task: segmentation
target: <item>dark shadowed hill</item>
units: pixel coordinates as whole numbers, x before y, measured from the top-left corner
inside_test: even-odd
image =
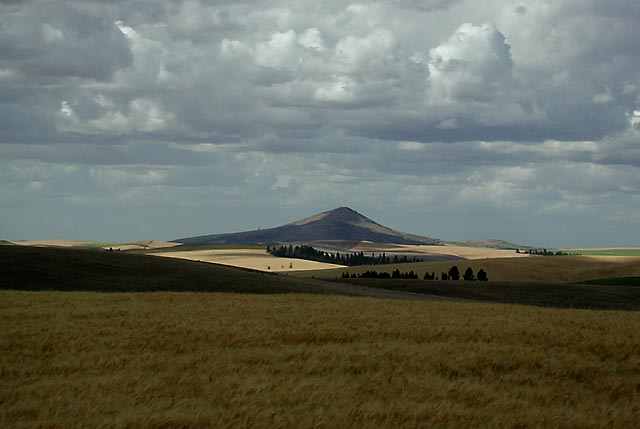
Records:
[[[122,292],[216,292],[262,294],[286,294],[297,293],[353,296],[392,299],[427,300],[444,300],[441,298],[401,292],[396,292],[312,279],[304,279],[207,263],[120,252],[110,252],[99,250],[20,246],[0,246],[0,290],[59,291]]]
[[[359,213],[347,207],[342,207],[274,228],[233,233],[200,236],[178,239],[173,241],[189,245],[233,243],[244,244],[295,243],[328,240],[371,241],[378,243],[413,244],[440,244],[441,240],[400,232],[379,224]]]

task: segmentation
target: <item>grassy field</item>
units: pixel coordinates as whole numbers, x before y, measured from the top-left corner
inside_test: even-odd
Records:
[[[263,294],[304,293],[412,299],[420,298],[413,294],[399,293],[312,279],[258,272],[208,263],[121,252],[111,252],[100,250],[15,246],[0,246],[0,289],[44,291],[145,292],[173,291],[178,292],[225,292]],[[425,299],[438,299],[438,297],[421,297]]]
[[[89,250],[16,246],[0,246],[0,289],[114,292],[226,292],[260,294],[304,293],[420,300],[471,300],[569,308],[624,309],[640,309],[640,288],[621,286],[618,282],[599,282],[597,286],[590,286],[538,281],[501,282],[495,280],[493,265],[501,260],[468,261],[476,272],[483,265],[492,280],[486,283],[466,282],[376,280],[335,281],[344,269],[314,272],[334,281],[327,281],[308,275],[278,275],[207,263],[122,252],[109,252],[102,250]],[[566,276],[571,276],[588,266],[590,278],[611,278],[616,273],[640,270],[640,265],[626,262],[612,270],[606,264],[601,266],[590,258],[576,258],[581,260],[590,259],[592,264],[581,262],[576,266],[572,266],[568,257],[539,257],[505,261],[507,269],[516,272],[513,265],[530,260],[540,261],[538,266],[527,265],[529,271],[521,270],[517,272],[540,273],[542,278],[555,270]],[[371,269],[383,269],[388,266],[343,268],[348,271],[355,272]],[[401,270],[416,269],[413,264],[399,264]],[[417,264],[421,276],[425,265]],[[566,260],[567,265],[556,265]]]
[[[490,281],[507,282],[532,282],[547,283],[580,282],[598,279],[621,277],[640,277],[640,257],[621,257],[551,256],[547,257],[537,256],[521,258],[495,258],[438,262],[430,262],[353,267],[331,270],[300,272],[293,275],[300,276],[323,278],[339,278],[343,272],[358,273],[371,270],[392,272],[396,268],[404,272],[411,270],[418,273],[421,278],[425,272],[434,272],[439,275],[443,272],[447,272],[452,265],[457,265],[461,273],[470,266],[476,274],[482,267],[487,273]]]
[[[618,278],[613,278],[592,280],[585,282],[585,284],[600,285],[628,286],[633,286],[640,287],[640,277],[622,277]]]
[[[616,249],[612,248],[610,249],[563,249],[564,252],[580,254],[586,256],[627,256],[640,257],[640,248]]]
[[[339,279],[338,282],[375,288],[444,297],[477,301],[530,305],[545,307],[596,309],[619,310],[640,310],[640,278],[624,278],[620,279],[607,279],[581,284],[532,283],[448,281],[407,280],[399,279]]]
[[[0,427],[291,427],[572,427],[639,427],[640,421],[640,313],[557,310],[503,305],[415,302],[301,295],[252,295],[180,293],[124,294],[0,291]]]

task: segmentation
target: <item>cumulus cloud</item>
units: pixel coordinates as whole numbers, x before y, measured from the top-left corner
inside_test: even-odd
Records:
[[[430,73],[429,81],[431,86],[429,94],[432,102],[436,104],[454,101],[485,101],[495,98],[502,93],[505,86],[510,86],[510,80],[513,63],[511,58],[509,45],[505,43],[505,36],[497,30],[493,24],[487,23],[477,26],[467,23],[463,23],[450,38],[438,46],[430,50],[430,60],[428,66]]]
[[[496,217],[532,222],[550,218],[567,219],[577,208],[585,218],[582,226],[593,225],[607,205],[610,219],[627,227],[636,225],[622,214],[640,210],[637,194],[640,163],[640,38],[638,2],[631,0],[540,1],[526,4],[503,0],[480,3],[451,0],[371,0],[346,4],[340,1],[312,2],[190,0],[182,2],[4,2],[0,8],[0,198],[7,202],[0,215],[20,235],[40,221],[19,216],[20,211],[51,206],[64,218],[64,207],[53,196],[74,206],[77,212],[94,214],[113,203],[135,218],[140,213],[126,206],[161,208],[171,214],[170,204],[199,211],[227,210],[230,214],[215,231],[209,230],[207,216],[193,215],[193,232],[175,229],[159,238],[243,228],[241,208],[268,207],[274,223],[340,205],[353,205],[375,217],[389,215],[393,227],[453,239],[464,219],[457,214],[477,210],[479,222],[465,226],[460,234],[471,234],[474,227],[490,228]],[[387,207],[402,208],[405,224],[395,224]],[[148,227],[160,232],[172,217],[167,215]],[[515,223],[502,238],[517,240],[520,236]],[[423,213],[444,224],[432,232]]]

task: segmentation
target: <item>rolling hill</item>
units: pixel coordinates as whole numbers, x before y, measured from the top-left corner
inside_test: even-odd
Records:
[[[287,294],[298,293],[328,295],[361,296],[379,298],[421,300],[443,300],[438,297],[430,297],[335,283],[314,279],[290,277],[219,265],[185,260],[163,258],[126,252],[110,252],[99,250],[54,247],[0,246],[0,290],[56,291],[117,292],[216,292],[262,294]]]
[[[397,231],[377,223],[352,209],[347,207],[341,207],[336,209],[317,214],[313,216],[274,228],[232,233],[198,236],[178,239],[173,241],[188,245],[217,244],[231,243],[246,244],[301,243],[305,242],[338,240],[365,241],[380,243],[409,244],[442,244],[439,239],[420,236]]]

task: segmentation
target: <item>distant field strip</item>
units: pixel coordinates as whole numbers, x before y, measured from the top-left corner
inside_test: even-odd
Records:
[[[48,247],[63,247],[86,248],[110,248],[122,250],[155,249],[168,248],[178,246],[181,244],[179,243],[156,241],[151,241],[147,240],[131,242],[103,242],[83,241],[61,240],[31,240],[27,241],[20,241],[10,242],[13,244],[25,246]]]
[[[417,427],[640,427],[640,313],[541,309],[504,305],[433,303],[296,295],[271,296],[181,293],[123,294],[0,291],[0,427],[137,427],[154,428],[179,427],[384,428]]]
[[[627,256],[640,257],[640,248],[603,248],[599,249],[563,249],[563,251],[580,254],[586,256]]]
[[[447,255],[467,259],[504,258],[525,258],[530,256],[523,253],[518,253],[514,250],[497,249],[493,248],[450,245],[405,245],[361,242],[346,248],[339,249],[340,252],[363,252],[367,255],[372,252],[379,253],[386,252],[391,255],[396,254],[400,255],[404,254],[417,255]],[[330,244],[325,246],[330,248]]]
[[[279,272],[285,272],[344,268],[340,265],[305,260],[289,258],[280,258],[267,253],[265,249],[244,249],[223,249],[153,253],[153,255],[165,257],[195,260],[264,271]]]

